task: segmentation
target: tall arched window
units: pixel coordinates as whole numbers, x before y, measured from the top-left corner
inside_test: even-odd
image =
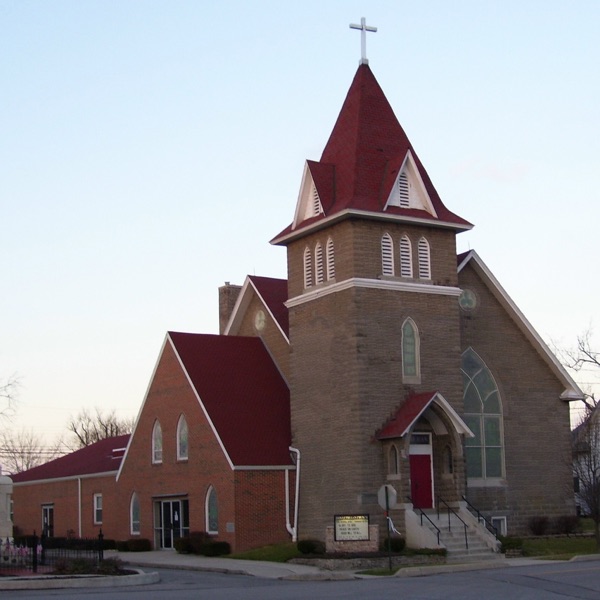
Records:
[[[216,491],[213,486],[210,486],[206,495],[205,508],[205,524],[207,533],[214,534],[218,534],[218,504]]]
[[[462,369],[464,389],[463,399],[464,403],[465,421],[476,437],[465,439],[466,453],[467,477],[488,479],[493,478],[500,478],[504,476],[503,428],[502,404],[496,383],[488,367],[473,349],[469,348],[462,354]]]
[[[140,507],[139,498],[136,492],[134,492],[131,497],[130,504],[130,534],[136,535],[140,533]]]
[[[304,264],[304,285],[305,289],[312,286],[312,261],[310,248],[306,247],[304,251],[304,258],[303,256]]]
[[[418,330],[413,320],[407,317],[402,327],[402,366],[403,380],[414,383],[419,381],[420,376],[420,344]]]
[[[323,283],[324,279],[324,270],[323,249],[322,244],[318,241],[315,247],[315,262],[316,280],[316,284]]]
[[[407,235],[403,235],[400,240],[400,275],[403,277],[412,278],[413,274],[412,259],[412,249],[410,240]]]
[[[177,456],[178,460],[188,460],[188,427],[187,422],[184,415],[181,415],[178,422],[177,431]]]
[[[153,427],[152,436],[152,462],[156,464],[162,463],[163,454],[162,435],[162,429],[160,424],[158,420],[156,420]]]
[[[329,238],[327,242],[326,251],[327,273],[327,280],[331,280],[335,278],[335,267],[334,246],[333,239]]]
[[[424,279],[431,279],[430,251],[430,247],[428,241],[423,237],[418,240],[418,251],[419,273],[419,278]]]
[[[388,458],[388,474],[396,475],[400,473],[400,466],[399,453],[397,448],[394,443],[389,449]]]
[[[393,244],[391,236],[386,232],[382,237],[381,242],[382,264],[382,274],[392,276],[394,275],[394,261]]]

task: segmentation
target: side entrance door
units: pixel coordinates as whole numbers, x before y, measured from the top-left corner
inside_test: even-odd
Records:
[[[157,536],[160,548],[173,548],[175,539],[189,535],[189,505],[187,499],[180,500],[175,498],[174,500],[164,500],[156,503]]]
[[[431,433],[414,433],[411,437],[411,443],[409,453],[410,472],[411,484],[411,497],[415,508],[427,509],[433,507],[433,481],[432,458]]]

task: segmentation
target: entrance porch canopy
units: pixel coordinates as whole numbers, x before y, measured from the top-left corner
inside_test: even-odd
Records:
[[[390,420],[386,422],[376,435],[377,440],[381,440],[404,437],[411,429],[414,423],[433,405],[440,409],[458,434],[463,434],[469,438],[476,437],[463,420],[439,392],[426,392],[409,396]],[[444,431],[435,431],[440,428],[445,430],[444,423],[431,410],[429,415],[425,415],[426,418],[431,416],[430,422],[436,434]]]

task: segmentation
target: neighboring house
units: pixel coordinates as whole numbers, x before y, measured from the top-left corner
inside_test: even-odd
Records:
[[[191,530],[204,530],[230,542],[235,551],[293,538],[330,538],[336,515],[366,517],[375,537],[386,528],[376,491],[385,483],[395,486],[399,503],[390,511],[397,528],[410,537],[416,512],[446,503],[465,511],[464,496],[507,534],[525,532],[530,517],[574,514],[570,452],[569,402],[583,395],[474,250],[457,257],[455,236],[473,226],[446,208],[367,64],[360,64],[320,161],[307,161],[292,222],[271,243],[287,247],[288,281],[249,276],[242,286],[227,284],[219,289],[220,336],[168,332],[119,471],[102,477],[103,526],[108,537],[149,537],[157,548],[171,548],[175,538]],[[23,531],[39,528],[47,505],[54,507],[54,534],[77,528],[63,512],[70,506],[84,505],[79,532],[93,531],[94,490],[83,484],[67,489],[30,473],[14,479],[15,523]]]
[[[572,432],[573,462],[573,477],[577,515],[594,516],[600,517],[600,415],[598,405],[588,415]]]

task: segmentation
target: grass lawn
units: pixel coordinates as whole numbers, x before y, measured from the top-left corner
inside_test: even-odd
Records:
[[[563,538],[547,538],[523,539],[523,549],[524,555],[532,557],[541,557],[549,559],[563,560],[571,558],[577,555],[592,554],[599,553],[594,538],[586,537],[565,537]]]

